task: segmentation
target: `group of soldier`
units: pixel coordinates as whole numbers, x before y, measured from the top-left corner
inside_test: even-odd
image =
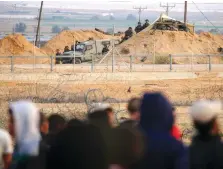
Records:
[[[138,24],[135,29],[135,32],[138,33],[149,26],[150,24],[149,25],[149,21],[150,20],[146,19],[144,24],[142,26],[141,22],[138,22]]]
[[[74,51],[74,45],[71,45],[71,49],[70,50],[69,46],[65,46],[63,53],[65,52]],[[57,48],[56,52],[56,56],[61,55],[62,54],[59,48],[58,50]],[[75,43],[75,48],[76,46],[76,45],[80,43],[81,42],[77,41]]]
[[[142,26],[141,22],[138,22],[138,24],[135,29],[135,32],[138,33],[149,26],[150,24],[149,25],[149,21],[150,20],[146,19],[144,24]],[[125,31],[125,35],[121,42],[121,43],[127,40],[133,36],[134,34],[132,27],[129,27],[128,30]]]

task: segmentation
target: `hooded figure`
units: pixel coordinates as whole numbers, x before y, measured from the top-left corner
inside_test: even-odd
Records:
[[[168,101],[162,94],[158,93],[146,93],[143,98],[141,108],[141,114],[140,125],[146,137],[147,148],[144,156],[139,163],[137,168],[140,169],[187,169],[189,164],[188,161],[187,151],[183,144],[172,136],[170,131],[173,125],[174,120],[172,108],[171,104]]]
[[[11,134],[15,139],[15,150],[13,155],[12,164],[11,168],[15,168],[18,169],[22,168],[26,169],[31,168],[36,168],[41,169],[45,167],[45,161],[40,159],[44,159],[45,155],[44,157],[45,148],[46,147],[42,146],[39,126],[40,122],[40,113],[39,113],[37,108],[32,102],[28,101],[17,101],[19,102],[14,102],[10,104],[9,109],[10,120],[9,129]]]
[[[223,167],[223,144],[220,137],[218,127],[217,121],[217,117],[219,113],[222,113],[222,107],[221,102],[204,100],[202,100],[194,103],[190,109],[189,113],[190,113],[193,122],[196,130],[197,130],[197,134],[193,137],[192,142],[190,146],[190,169],[197,169],[201,168],[210,169],[222,169]]]

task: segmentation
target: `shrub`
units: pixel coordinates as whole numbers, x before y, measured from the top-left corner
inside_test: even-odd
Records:
[[[155,59],[155,64],[170,64],[170,60],[169,56],[156,56]],[[174,63],[173,60],[172,62]]]
[[[129,48],[122,48],[120,52],[122,54],[129,54],[130,52]]]

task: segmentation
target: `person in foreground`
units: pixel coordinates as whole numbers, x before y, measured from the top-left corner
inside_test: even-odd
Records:
[[[12,156],[13,151],[12,140],[9,134],[6,130],[2,129],[0,129],[0,155],[1,153],[0,162],[0,167],[1,169],[5,168],[3,169],[8,169],[8,166],[9,168],[11,162]]]
[[[140,119],[140,111],[141,99],[139,98],[133,98],[131,99],[130,99],[128,103],[127,108],[130,118],[131,119],[126,120],[122,120],[124,121],[120,123],[120,127],[123,128],[133,128],[137,127],[137,125]]]
[[[139,169],[188,169],[189,167],[188,156],[188,152],[185,146],[179,141],[172,136],[170,131],[173,125],[174,121],[172,106],[166,98],[162,94],[158,93],[145,93],[142,100],[141,111],[140,126],[144,133],[146,138],[147,145],[145,154],[142,158],[134,168]]]
[[[41,136],[39,127],[40,121],[40,114],[37,108],[32,102],[26,101],[17,101],[19,102],[14,102],[10,104],[9,109],[9,129],[10,133],[15,139],[15,145],[14,152],[12,160],[12,162],[9,168],[12,169],[45,169],[46,148],[41,142]]]
[[[217,115],[222,112],[222,107],[221,102],[204,100],[200,100],[202,101],[198,101],[193,104],[190,110],[190,114],[195,128],[197,130],[197,134],[193,137],[192,142],[189,149],[190,155],[190,169],[222,169],[223,167],[223,146],[219,133],[217,121]]]
[[[84,124],[84,123],[76,125],[77,123],[69,125],[56,135],[54,144],[51,147],[47,156],[47,169],[75,169],[73,168],[80,169],[108,169],[108,163],[106,159],[105,144],[103,137],[101,134],[100,130],[96,127],[92,125]]]
[[[62,116],[58,114],[53,114],[48,118],[49,124],[49,131],[45,139],[47,144],[50,146],[54,143],[54,140],[58,133],[64,129],[66,124],[66,119]]]

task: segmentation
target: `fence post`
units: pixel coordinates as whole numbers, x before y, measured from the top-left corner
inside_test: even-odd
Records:
[[[13,56],[10,56],[11,60],[11,72],[14,72],[14,65],[13,60]]]
[[[211,55],[208,55],[209,59],[209,72],[210,72],[212,68],[211,65]]]
[[[94,59],[92,58],[94,58],[92,54],[91,56],[91,61],[92,59],[91,66],[91,72],[94,72]]]
[[[132,72],[132,66],[133,58],[131,54],[130,59],[130,72]]]
[[[52,55],[50,56],[51,60],[51,72],[53,72],[53,56]]]
[[[170,71],[172,71],[172,54],[169,54],[170,60]]]

